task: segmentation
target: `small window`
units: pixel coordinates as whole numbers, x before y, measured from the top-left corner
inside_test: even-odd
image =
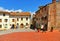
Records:
[[[25,19],[28,20],[28,17]]]
[[[13,22],[16,20],[12,19],[12,23]]]
[[[28,23],[25,24],[28,25]]]
[[[7,28],[7,24],[5,24],[5,28]]]
[[[23,20],[23,18],[20,19]]]
[[[0,25],[0,28],[2,28],[2,25]]]
[[[19,25],[19,23],[16,24]]]
[[[35,19],[38,20],[38,18]]]
[[[5,14],[2,15],[5,16]]]
[[[5,19],[5,22],[9,21],[7,20],[9,19]]]
[[[2,19],[0,19],[0,22],[2,22]]]
[[[18,21],[19,21],[18,17],[17,20]]]
[[[10,25],[11,27],[11,24]]]

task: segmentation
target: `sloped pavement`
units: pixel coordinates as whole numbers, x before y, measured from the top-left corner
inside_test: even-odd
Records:
[[[19,29],[12,29],[0,31],[0,35],[9,34],[9,33],[18,32],[34,32],[34,30],[30,29],[20,28],[22,29],[17,28]]]

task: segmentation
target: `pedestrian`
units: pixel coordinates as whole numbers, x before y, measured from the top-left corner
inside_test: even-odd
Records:
[[[16,28],[19,28],[19,24],[17,22]]]
[[[11,28],[12,29],[14,29],[14,23]]]
[[[42,23],[41,27],[42,33],[44,30],[44,25]]]

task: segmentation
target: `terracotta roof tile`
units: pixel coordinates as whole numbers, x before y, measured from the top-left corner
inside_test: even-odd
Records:
[[[0,11],[0,13],[9,14],[13,16],[29,16],[32,15],[28,12],[10,12]]]
[[[32,15],[28,12],[22,12],[16,13],[18,12],[14,12],[10,13],[10,15],[17,16],[29,16]]]
[[[0,12],[0,13],[9,14],[9,12],[1,11]]]

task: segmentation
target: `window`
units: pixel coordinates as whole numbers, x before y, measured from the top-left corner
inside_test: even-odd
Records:
[[[19,23],[16,24],[19,25]]]
[[[5,24],[5,28],[7,28],[7,24]]]
[[[17,20],[18,21],[19,21],[18,17]]]
[[[0,19],[0,22],[2,22],[2,19]]]
[[[20,19],[23,20],[23,18]]]
[[[28,23],[25,24],[28,25]]]
[[[5,16],[5,14],[2,15]]]
[[[9,19],[5,19],[5,22],[9,21],[7,20]]]
[[[10,25],[11,27],[11,24]]]
[[[28,20],[28,17],[25,19]]]
[[[38,18],[35,19],[38,20]]]
[[[16,20],[12,19],[12,23],[13,22]]]
[[[2,25],[0,25],[0,28],[2,28]]]

